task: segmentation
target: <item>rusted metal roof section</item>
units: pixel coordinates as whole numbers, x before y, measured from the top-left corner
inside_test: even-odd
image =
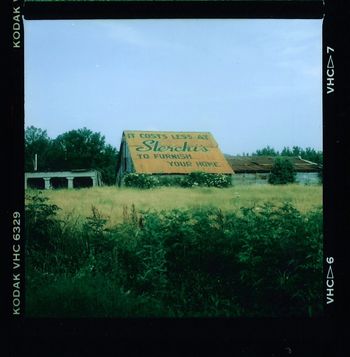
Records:
[[[211,173],[234,174],[232,169],[221,152],[216,141],[209,132],[176,132],[154,131],[123,131],[123,139],[127,144],[132,160],[135,172],[143,173],[166,174],[184,174],[196,171],[201,171]]]
[[[235,172],[236,173],[240,173],[247,172],[245,173],[266,172],[270,172],[274,163],[275,157],[265,156],[255,156],[251,157],[245,156],[236,156],[227,158],[227,160],[230,165]],[[320,167],[318,164],[302,159],[298,157],[286,157],[293,163],[294,167],[297,172],[316,172],[320,171]]]

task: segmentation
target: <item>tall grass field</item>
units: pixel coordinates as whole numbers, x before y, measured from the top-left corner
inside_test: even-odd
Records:
[[[220,208],[226,212],[236,212],[242,207],[248,207],[269,202],[278,206],[288,201],[303,213],[315,208],[322,206],[322,185],[308,185],[290,184],[288,185],[241,185],[225,189],[200,187],[191,188],[167,187],[142,190],[131,188],[100,187],[71,190],[66,189],[58,190],[47,190],[42,192],[53,203],[57,205],[62,209],[59,213],[60,218],[66,215],[78,216],[84,218],[90,215],[92,206],[96,207],[103,216],[108,217],[107,225],[112,226],[122,222],[125,209],[133,204],[138,211],[152,210],[189,209],[203,207],[215,207]]]
[[[322,185],[239,185],[228,188],[189,188],[167,187],[144,190],[132,188],[101,187],[69,190],[26,190],[26,314],[35,317],[261,317],[316,316],[322,314],[322,248],[323,244]]]

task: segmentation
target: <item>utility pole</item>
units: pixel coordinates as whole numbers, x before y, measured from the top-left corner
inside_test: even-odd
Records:
[[[34,163],[34,171],[37,171],[37,154],[35,154]]]

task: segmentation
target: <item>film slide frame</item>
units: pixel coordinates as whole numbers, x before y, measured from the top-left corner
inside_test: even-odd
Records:
[[[346,49],[349,30],[348,19],[350,13],[344,2],[336,3],[330,0],[298,1],[148,1],[28,2],[7,0],[6,5],[4,28],[6,35],[5,47],[6,59],[4,74],[4,104],[3,109],[5,121],[4,139],[6,158],[5,192],[4,209],[1,216],[3,221],[2,260],[6,272],[4,282],[7,294],[4,305],[4,315],[7,319],[8,339],[13,356],[38,354],[81,355],[153,355],[192,356],[207,353],[212,355],[273,356],[291,355],[300,356],[345,356],[345,333],[340,322],[345,304],[345,259],[344,240],[349,237],[346,219],[350,209],[346,206],[344,197],[350,186],[346,181],[348,167],[345,163],[346,141],[345,122],[349,113],[350,100],[346,65],[350,63]],[[324,212],[324,317],[312,319],[201,319],[170,320],[166,319],[45,319],[25,318],[24,237],[16,234],[24,231],[24,65],[24,45],[23,16],[26,20],[85,19],[222,18],[323,19],[322,75],[324,178],[323,206]],[[21,307],[20,312],[15,315],[14,310],[18,303]],[[333,300],[327,304],[327,297]]]

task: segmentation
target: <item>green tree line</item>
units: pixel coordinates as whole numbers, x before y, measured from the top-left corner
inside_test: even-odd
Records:
[[[318,151],[312,148],[308,147],[304,149],[297,146],[293,146],[292,148],[284,147],[282,151],[275,150],[269,146],[264,147],[264,148],[257,150],[250,155],[253,156],[284,156],[295,157],[299,156],[303,159],[319,164],[323,164],[323,151]]]
[[[103,184],[111,185],[115,183],[116,177],[116,165],[118,153],[117,149],[110,144],[106,144],[104,136],[100,133],[91,131],[85,127],[80,129],[68,131],[58,136],[54,139],[49,137],[46,130],[31,126],[26,128],[25,133],[25,171],[30,172],[34,171],[34,158],[36,153],[38,155],[37,168],[38,171],[57,171],[77,169],[95,169],[101,171]],[[283,156],[288,157],[299,156],[303,159],[311,161],[322,165],[323,161],[323,152],[308,147],[304,149],[298,146],[286,147],[280,152],[269,146],[265,147],[245,156],[272,156],[276,157]]]
[[[80,129],[68,131],[58,136],[54,139],[49,137],[46,130],[31,126],[26,128],[25,133],[25,171],[30,172],[34,171],[34,163],[35,153],[38,156],[37,165],[37,171],[57,171],[77,169],[95,169],[101,172],[103,183],[109,185],[114,184],[116,177],[116,166],[118,151],[111,144],[106,144],[104,136],[97,132],[93,132],[85,127]]]

